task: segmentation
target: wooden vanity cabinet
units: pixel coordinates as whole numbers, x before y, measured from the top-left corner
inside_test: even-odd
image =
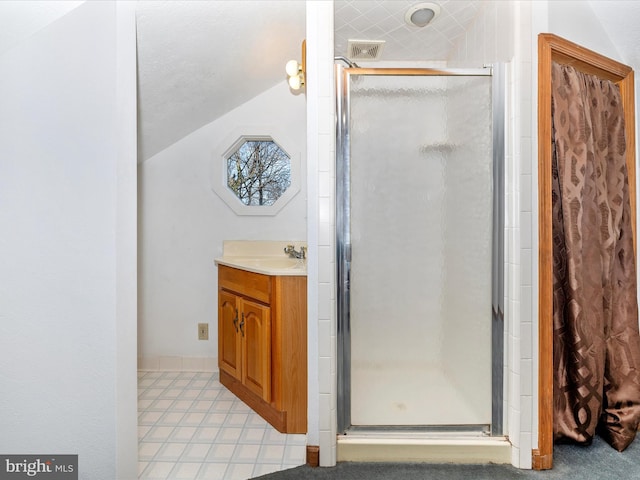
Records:
[[[219,265],[218,278],[218,362],[221,382],[280,432],[285,433],[307,433],[307,391],[306,276],[270,276]]]

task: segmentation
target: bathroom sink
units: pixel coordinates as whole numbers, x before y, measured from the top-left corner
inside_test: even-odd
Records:
[[[304,268],[304,260],[302,260],[286,257],[250,257],[246,258],[242,258],[240,261],[247,265],[252,265],[257,267],[261,267],[275,269]]]
[[[284,256],[259,256],[251,257],[229,256],[224,256],[216,259],[216,264],[221,264],[258,273],[270,275],[306,275],[306,260],[291,258]]]
[[[225,240],[223,244],[223,253],[221,257],[215,258],[215,265],[219,264],[266,275],[281,276],[307,276],[306,260],[291,257],[284,252],[288,246],[293,245],[297,251],[307,247],[306,242],[300,241],[243,241]]]

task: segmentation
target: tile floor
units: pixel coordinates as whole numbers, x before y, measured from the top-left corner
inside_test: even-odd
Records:
[[[282,435],[218,382],[218,373],[139,371],[138,376],[138,405],[139,479],[200,480],[224,480],[247,479],[304,464],[306,453],[306,435]]]

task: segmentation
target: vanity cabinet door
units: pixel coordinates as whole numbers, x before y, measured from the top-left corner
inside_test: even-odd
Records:
[[[235,295],[223,290],[219,290],[218,315],[219,330],[218,343],[219,368],[235,378],[241,381],[242,376],[241,361],[241,337],[239,333],[240,309],[242,305],[239,305],[240,299]]]
[[[247,388],[267,402],[271,402],[271,308],[247,299],[242,299],[241,304],[240,335],[242,339],[242,382]]]

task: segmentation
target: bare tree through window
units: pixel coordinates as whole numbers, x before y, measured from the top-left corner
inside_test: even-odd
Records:
[[[291,166],[290,157],[274,141],[258,140],[246,140],[227,160],[227,185],[244,204],[251,206],[272,205],[285,191],[291,184]]]

